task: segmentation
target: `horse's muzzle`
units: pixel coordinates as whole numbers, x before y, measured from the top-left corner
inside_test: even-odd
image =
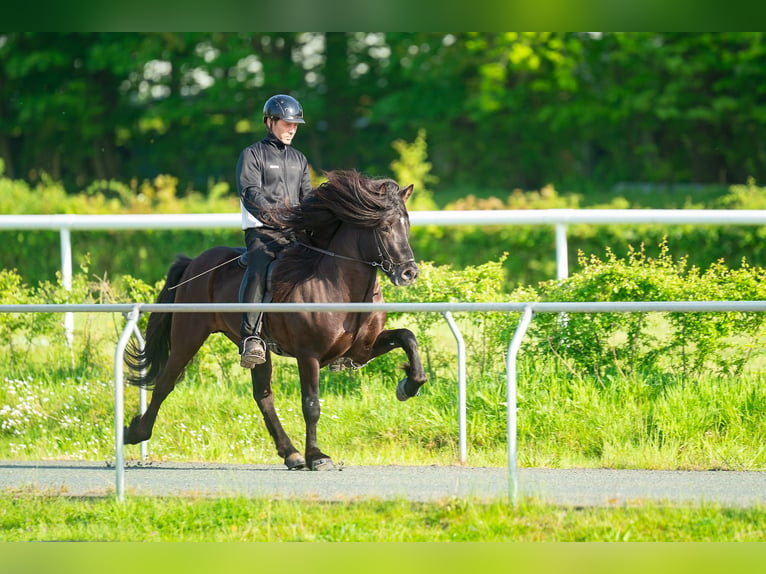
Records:
[[[418,266],[414,262],[408,262],[395,269],[395,273],[392,277],[392,282],[397,286],[406,286],[412,284],[417,279],[419,272]]]

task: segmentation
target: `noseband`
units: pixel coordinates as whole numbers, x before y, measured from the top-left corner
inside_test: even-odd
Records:
[[[394,262],[390,254],[383,243],[383,242],[377,229],[373,232],[378,250],[378,256],[380,259],[380,263],[373,263],[373,266],[378,266],[382,269],[384,273],[388,274],[392,273],[395,269],[399,268],[409,263],[414,263],[414,259],[412,258],[406,260],[398,263]]]

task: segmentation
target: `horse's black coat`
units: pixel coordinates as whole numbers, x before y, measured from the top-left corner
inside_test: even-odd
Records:
[[[377,278],[377,268],[381,268],[395,285],[408,285],[416,279],[418,272],[409,242],[409,219],[405,205],[413,186],[402,188],[391,179],[369,179],[354,171],[328,172],[328,181],[314,190],[299,206],[274,211],[274,221],[295,233],[300,242],[285,250],[274,266],[272,277],[272,302],[379,302],[383,300]],[[318,394],[320,367],[335,364],[361,365],[397,347],[404,349],[409,361],[396,393],[400,400],[415,396],[426,380],[413,333],[406,329],[384,330],[386,313],[299,312],[264,314],[263,334],[297,361],[301,384],[303,413],[306,426],[305,459],[292,444],[275,412],[272,390],[272,361],[268,353],[266,363],[251,370],[253,395],[278,452],[288,468],[332,469],[332,459],[319,449],[315,432],[320,413]],[[149,439],[160,407],[208,336],[220,331],[236,344],[239,339],[239,313],[200,313],[152,313],[149,318],[143,352],[133,345],[128,349],[126,362],[133,372],[129,379],[133,384],[154,388],[146,413],[135,417],[125,431],[125,444],[133,444]],[[193,259],[181,255],[169,270],[166,282],[158,298],[159,303],[213,303],[236,302],[243,271],[236,261],[237,248],[219,246],[209,249]]]

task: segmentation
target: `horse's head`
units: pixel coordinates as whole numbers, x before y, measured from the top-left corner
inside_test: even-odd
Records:
[[[412,184],[403,189],[393,182],[389,181],[382,185],[389,188],[385,192],[395,199],[391,208],[387,210],[386,217],[382,219],[381,224],[374,233],[378,250],[379,266],[395,286],[404,286],[413,283],[419,274],[419,270],[414,258],[409,240],[410,222],[405,203],[412,193],[413,189]],[[390,189],[393,185],[397,189]]]
[[[418,276],[418,271],[409,241],[410,222],[405,203],[413,192],[412,184],[402,189],[394,180],[386,178],[376,179],[367,178],[354,170],[337,170],[326,173],[327,180],[305,197],[299,206],[273,211],[273,218],[282,226],[296,230],[306,235],[312,248],[344,260],[351,260],[381,268],[395,286],[410,285]]]

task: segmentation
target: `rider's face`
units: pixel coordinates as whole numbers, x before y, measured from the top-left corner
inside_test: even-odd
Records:
[[[278,140],[287,145],[290,145],[298,129],[298,124],[285,121],[281,119],[275,120],[269,120],[271,131]]]

